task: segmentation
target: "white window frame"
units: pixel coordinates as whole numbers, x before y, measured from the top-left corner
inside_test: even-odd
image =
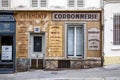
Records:
[[[3,8],[10,8],[11,4],[11,0],[7,0],[8,2],[8,6],[6,7],[2,6],[2,1],[4,0],[1,0],[0,3],[0,7]]]
[[[29,55],[28,53],[29,56],[28,57],[32,59],[34,59],[38,58],[38,57],[35,56],[38,55],[39,55],[39,60],[40,59],[43,59],[45,57],[46,49],[46,43],[45,36],[46,38],[46,33],[29,33],[28,37],[29,37],[28,45],[29,47],[28,51]],[[42,51],[40,52],[34,52],[33,47],[34,47],[33,38],[34,36],[38,36],[42,37]],[[41,53],[43,55],[41,56],[40,56]]]
[[[120,25],[117,24],[120,24],[119,20],[120,21],[120,14],[115,14],[113,15],[113,45],[120,45],[120,40],[118,40],[120,38],[120,35],[119,34],[120,34],[120,29],[119,28],[120,28]],[[115,18],[115,21],[114,21],[114,17],[117,17]],[[116,27],[115,30],[114,27]],[[116,21],[116,22],[115,22]],[[114,22],[115,22],[115,23]],[[114,33],[115,32],[115,33]],[[116,34],[116,35],[115,35]],[[114,42],[115,41],[115,42]]]
[[[117,13],[113,13],[113,17],[112,21],[113,19],[112,23],[113,27],[112,32],[113,37],[111,38],[113,38],[112,41],[112,46],[111,50],[114,50],[112,51],[116,50],[120,50],[120,42],[119,40],[118,44],[114,44],[114,26],[115,26],[114,21],[114,16],[118,16],[119,16],[120,17],[120,14],[119,12]],[[119,20],[120,21],[120,18],[118,20],[118,17],[117,18],[118,21],[115,22],[117,25],[119,22],[120,25]],[[119,38],[118,37],[120,38],[119,33],[117,32],[115,33],[118,33],[118,36],[115,37]],[[117,27],[119,27],[118,25]],[[115,41],[115,43],[116,43],[116,42]]]
[[[46,6],[41,6],[41,2],[43,1],[40,0],[39,2],[39,6],[42,8],[47,7],[47,1],[49,0],[46,0]]]
[[[39,3],[39,0],[36,1],[38,2],[36,7],[33,7],[32,4],[32,0],[31,1],[31,7],[33,8],[37,8]]]
[[[74,6],[71,7],[69,4],[69,0],[68,0],[67,5],[70,9],[71,8],[75,7],[75,0],[73,0],[74,2]]]
[[[31,1],[31,7],[34,8],[47,8],[48,2],[48,0],[46,0],[46,6],[44,7],[41,6],[41,0],[37,0],[37,2],[38,2],[36,7],[33,7],[32,4],[32,0]]]
[[[72,22],[65,22],[65,58],[86,58],[86,49],[87,51],[86,47],[87,43],[86,45],[86,23],[84,22],[80,23]],[[68,27],[67,29],[68,25],[69,24],[78,24],[76,25],[80,24],[78,25],[83,25],[84,35],[83,33],[84,39],[83,43],[84,41],[83,47],[84,45],[83,49],[84,47],[83,54],[82,56],[76,56],[76,52],[74,55],[75,56],[69,56],[67,52],[67,33]],[[76,40],[75,39],[75,41],[76,41]],[[74,46],[74,48],[75,48],[75,47]]]
[[[84,7],[84,4],[85,0],[82,0],[83,4],[82,2],[83,5],[78,6],[78,0],[76,2],[76,4],[77,8],[82,7]]]
[[[69,0],[67,2],[68,9],[69,8],[79,8],[84,7],[85,1],[86,0],[81,0],[83,1],[83,5],[79,6],[78,5],[78,0],[74,0],[74,6],[72,7],[69,6]]]

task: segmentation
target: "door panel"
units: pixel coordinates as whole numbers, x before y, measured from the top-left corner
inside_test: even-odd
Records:
[[[40,36],[34,36],[34,41],[33,39],[34,43],[33,41],[34,45],[34,46],[33,49],[34,47],[34,52],[42,52],[42,37]]]
[[[29,47],[30,55],[32,56],[29,56],[33,59],[39,58],[42,59],[43,58],[43,54],[46,52],[44,52],[45,50],[44,45],[45,47],[45,42],[44,35],[42,34],[31,34],[30,45],[30,49]]]

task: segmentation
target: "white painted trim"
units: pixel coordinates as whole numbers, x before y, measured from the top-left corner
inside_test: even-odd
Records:
[[[113,50],[120,50],[120,45],[112,45],[114,46],[110,49]]]
[[[64,54],[65,58],[67,58],[67,42],[66,44],[67,36],[67,23],[65,23],[65,28],[64,26],[65,30],[64,32],[65,36],[63,37],[65,37],[64,44],[65,42],[64,47],[65,45]]]
[[[47,48],[47,41],[45,41],[49,39],[46,37],[47,35],[46,31],[44,34],[44,39],[45,43],[44,41],[44,46],[43,59],[43,67],[46,68],[45,65],[46,67],[46,60],[45,62],[46,58],[46,54],[47,50],[46,52]]]
[[[30,52],[33,52],[32,49],[33,48],[31,40],[32,40],[33,36],[41,36],[42,38],[42,52],[40,53],[43,53],[43,56],[38,59],[42,59],[41,58],[43,59],[44,54],[46,50],[45,44],[46,45],[45,37],[45,33],[29,33],[29,45],[28,43],[29,47],[29,58],[32,59],[37,59],[32,57],[31,56],[32,53]]]
[[[30,49],[31,51],[30,46],[31,48],[30,41],[31,41],[30,32],[28,32],[28,57],[30,60],[30,68],[31,66],[31,60],[30,53],[31,55],[30,51],[31,53]]]
[[[32,52],[31,54],[32,50],[31,47],[32,49],[31,45],[32,47],[31,42],[31,37],[32,39],[31,35],[36,35],[37,34],[38,36],[41,35],[43,39],[41,40],[44,40],[44,44],[42,49],[43,49],[42,53],[43,51],[43,59],[42,57],[43,61],[44,68],[45,66],[45,62],[44,61],[46,57],[46,52],[47,48],[46,50],[47,46],[46,43],[47,45],[46,38],[46,34],[47,36],[46,32],[41,33],[34,33],[28,32],[28,57],[30,60],[30,68],[31,66],[31,59],[42,59],[40,58],[32,58],[31,56]],[[37,65],[37,64],[36,63],[36,65]]]
[[[76,26],[74,26],[74,57],[76,57]]]
[[[86,34],[87,30],[86,27],[86,23],[87,22],[83,23],[84,27],[84,55],[83,57],[85,60],[86,56],[87,46],[86,42],[87,44],[87,38],[86,40],[87,32]]]

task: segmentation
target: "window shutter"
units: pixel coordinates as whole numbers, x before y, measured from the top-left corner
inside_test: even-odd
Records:
[[[82,7],[84,4],[83,0],[77,0],[77,7]]]
[[[38,0],[32,0],[32,7],[38,7]]]
[[[46,7],[47,5],[47,1],[45,0],[41,0],[40,3],[40,7]]]
[[[2,7],[9,7],[10,3],[9,1],[11,0],[2,0],[1,4],[2,2]]]
[[[75,5],[75,0],[69,0],[68,3],[68,7],[74,7]]]

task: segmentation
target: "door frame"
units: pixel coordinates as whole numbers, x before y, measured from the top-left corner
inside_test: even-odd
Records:
[[[28,39],[29,37],[28,42],[28,47],[29,45],[28,52],[28,56],[30,60],[30,68],[31,66],[31,60],[34,59],[38,59],[36,60],[40,59],[43,59],[43,68],[45,68],[45,62],[46,50],[46,43],[47,45],[46,40],[46,33],[45,32],[37,33],[33,33],[29,32],[28,35]],[[41,35],[42,37],[43,39],[44,37],[43,41],[44,39],[44,44],[43,49],[44,47],[43,53],[43,57],[41,58],[32,58],[31,55],[32,54],[31,51],[32,53],[31,49],[32,51],[31,46],[32,46],[31,43],[31,35],[39,35],[37,36]]]
[[[29,46],[30,44],[29,49],[29,57],[32,59],[36,59],[36,56],[35,58],[30,55],[33,54],[33,45],[34,45],[32,41],[33,41],[33,36],[41,36],[42,38],[42,52],[39,52],[44,54],[45,52],[45,34],[43,33],[30,33],[29,42]],[[43,59],[43,57],[39,57],[38,59]],[[38,54],[38,53],[37,52],[37,54]]]
[[[15,33],[8,33],[10,34],[6,33],[1,33],[0,36],[12,36],[13,38],[13,50],[12,48],[13,52],[12,54],[13,56],[13,62],[0,62],[0,64],[8,64],[6,63],[11,64],[13,64],[13,68],[9,69],[4,70],[6,71],[2,70],[2,72],[0,69],[0,73],[8,73],[15,72],[16,68],[16,38]]]

